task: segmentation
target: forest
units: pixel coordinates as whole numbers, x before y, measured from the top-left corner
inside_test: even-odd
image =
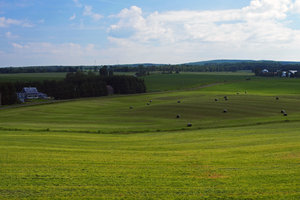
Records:
[[[146,87],[143,80],[135,77],[134,76],[116,75],[109,74],[104,71],[104,75],[101,71],[99,75],[91,72],[87,74],[82,72],[71,72],[67,74],[64,80],[50,80],[38,81],[34,82],[28,81],[29,82],[20,81],[13,83],[0,83],[0,87],[1,99],[2,105],[8,105],[18,103],[16,92],[20,92],[24,87],[36,87],[39,91],[47,94],[48,96],[53,97],[58,100],[63,99],[70,99],[86,97],[95,97],[104,96],[108,95],[107,86],[108,85],[112,86],[115,94],[129,94],[142,93],[146,92]]]

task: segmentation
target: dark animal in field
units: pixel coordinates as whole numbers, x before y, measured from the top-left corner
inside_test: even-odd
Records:
[[[151,103],[147,103],[148,107],[150,104]]]
[[[133,107],[131,106],[128,108],[133,109]]]
[[[225,109],[224,108],[223,113],[227,113],[228,111],[229,110]]]
[[[281,110],[282,115],[283,114],[287,112],[285,110]]]
[[[276,97],[276,100],[279,100],[279,97]]]
[[[152,103],[152,100],[148,101],[151,103]]]
[[[192,125],[193,124],[189,123],[188,122],[187,127],[192,127]]]
[[[285,116],[288,116],[288,114],[286,113],[282,114]]]
[[[228,97],[226,96],[224,96],[225,101],[229,100],[228,99]]]
[[[177,119],[181,118],[181,115],[178,114],[176,117]]]
[[[219,99],[215,99],[216,103],[218,100]]]
[[[181,103],[180,99],[179,101],[178,99],[177,103]]]

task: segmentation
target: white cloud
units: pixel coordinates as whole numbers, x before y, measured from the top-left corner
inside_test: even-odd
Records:
[[[76,14],[75,13],[68,19],[71,20],[71,21],[75,19],[76,19]]]
[[[73,1],[77,7],[81,8],[83,5],[78,1],[80,0],[73,0]]]
[[[209,11],[192,11],[184,10],[180,11],[154,12],[147,15],[143,13],[142,9],[136,6],[124,9],[119,14],[112,16],[120,20],[109,27],[110,40],[114,45],[114,50],[120,52],[120,56],[124,59],[141,58],[151,62],[148,58],[161,62],[165,61],[173,63],[180,60],[185,61],[189,59],[195,60],[221,58],[284,59],[299,59],[295,50],[300,50],[300,30],[294,30],[287,26],[287,16],[299,5],[300,9],[300,0],[295,1],[289,0],[252,0],[249,6],[240,9]],[[145,53],[144,57],[141,52]]]
[[[97,57],[101,52],[95,48],[95,44],[81,45],[74,43],[68,43],[56,44],[45,42],[38,43],[11,43],[13,50],[10,52],[4,52],[0,55],[1,65],[12,66],[42,65],[80,65],[93,64]]]
[[[96,21],[100,20],[103,16],[99,14],[93,12],[92,9],[93,9],[92,6],[85,5],[84,8],[83,15],[86,16],[87,16],[91,17]]]
[[[300,13],[300,0],[295,0],[295,2],[292,7],[293,11],[297,13]]]
[[[15,43],[12,43],[12,46],[17,49],[23,49],[23,46],[19,44]]]
[[[25,27],[31,27],[33,26],[30,22],[22,20],[17,20],[9,18],[4,17],[0,17],[0,28],[3,27],[1,28],[6,27],[8,27],[12,25],[20,26]]]
[[[97,49],[97,45],[92,44],[86,45],[81,45],[73,43],[54,44],[50,43],[12,43],[13,53],[4,52],[0,54],[1,65],[32,65],[36,64],[43,65],[59,64],[66,65],[94,64],[94,60],[102,64],[151,62],[160,63],[180,63],[192,61],[215,59],[259,59],[282,60],[299,60],[300,44],[300,30],[289,27],[290,14],[300,13],[300,0],[252,0],[248,6],[240,9],[206,11],[186,10],[146,13],[140,8],[136,6],[124,9],[112,17],[118,20],[108,28],[109,39],[110,45],[105,49]],[[83,15],[99,20],[102,16],[93,12],[93,7],[80,4],[78,0],[73,1],[83,9]],[[23,21],[0,18],[0,27],[7,27],[12,25],[25,26]],[[75,14],[69,20],[77,18]],[[79,19],[79,22],[83,24],[83,19]],[[6,33],[6,37],[10,34]]]
[[[6,38],[11,39],[15,39],[19,37],[20,36],[15,35],[10,32],[6,32],[5,34]]]

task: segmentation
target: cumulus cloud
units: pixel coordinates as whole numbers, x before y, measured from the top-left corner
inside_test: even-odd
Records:
[[[110,26],[109,30],[110,36],[110,41],[114,44],[116,49],[128,53],[132,52],[131,56],[143,52],[147,49],[147,56],[152,55],[158,52],[171,60],[181,55],[182,60],[186,58],[197,60],[201,59],[233,57],[241,58],[274,59],[296,59],[296,53],[292,52],[300,46],[300,31],[287,27],[287,16],[300,5],[300,0],[252,0],[248,6],[240,9],[209,11],[192,11],[188,10],[161,12],[155,12],[148,14],[144,14],[141,8],[134,6],[123,9],[119,14],[112,16],[118,19],[118,22]],[[180,51],[175,51],[175,48],[180,49]],[[129,49],[135,49],[134,52]]]
[[[85,7],[84,5],[84,9],[83,14],[85,16],[93,17],[92,18],[96,21],[100,20],[103,16],[97,13],[95,13],[92,11],[93,7],[91,6],[86,5]]]
[[[7,27],[8,27],[12,25],[26,27],[34,27],[32,26],[34,25],[29,22],[25,20],[18,20],[4,17],[0,17],[0,28]]]
[[[252,0],[249,5],[239,9],[223,10],[208,10],[204,11],[190,10],[184,10],[144,13],[142,9],[136,6],[125,8],[118,13],[112,16],[114,23],[108,27],[108,40],[110,44],[104,49],[97,49],[97,45],[92,44],[86,45],[81,45],[73,43],[54,44],[50,43],[12,43],[13,53],[0,52],[0,59],[3,63],[7,61],[22,62],[18,65],[29,65],[37,63],[41,65],[60,64],[72,65],[87,64],[93,64],[95,60],[102,64],[152,62],[159,63],[180,63],[192,61],[215,59],[260,59],[283,60],[299,60],[300,42],[300,30],[289,26],[290,14],[300,13],[300,0]],[[83,14],[96,20],[102,19],[101,15],[93,12],[93,7],[80,4],[79,0],[74,0],[77,6],[82,8]],[[4,18],[0,18],[0,27],[6,27],[14,25],[25,26],[23,21]],[[75,19],[75,13],[69,20]]]
[[[292,7],[293,11],[297,13],[300,13],[300,0],[296,0]]]

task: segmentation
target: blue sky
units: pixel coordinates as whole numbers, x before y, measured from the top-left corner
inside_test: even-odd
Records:
[[[149,62],[154,63],[180,63],[213,59],[259,59],[300,61],[300,0],[162,0],[45,0],[0,0],[0,66],[57,65],[89,65],[141,63]]]

